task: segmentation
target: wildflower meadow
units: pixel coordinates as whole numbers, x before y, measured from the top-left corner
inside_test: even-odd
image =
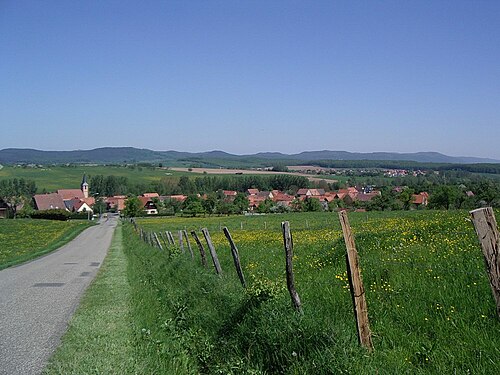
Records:
[[[215,275],[209,259],[209,267],[203,270],[194,240],[190,240],[196,256],[193,261],[189,255],[172,249],[163,251],[140,242],[131,225],[127,225],[124,232],[131,271],[139,285],[136,300],[138,312],[138,336],[157,363],[173,361],[164,349],[173,345],[184,361],[177,370],[186,372],[223,373],[500,373],[500,323],[497,318],[479,243],[466,211],[416,211],[381,213],[349,213],[359,254],[375,351],[370,354],[358,345],[345,262],[345,247],[337,215],[333,213],[226,217],[138,219],[137,224],[146,230],[168,231],[209,229],[222,266],[222,278]],[[296,287],[303,304],[303,315],[293,311],[287,291],[284,270],[285,259],[280,224],[284,219],[290,222],[294,245],[294,264]],[[238,248],[248,287],[244,290],[238,280],[231,257],[229,245],[219,229],[228,226]]]

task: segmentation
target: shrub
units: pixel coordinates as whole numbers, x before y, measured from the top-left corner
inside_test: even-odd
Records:
[[[56,220],[65,221],[69,219],[71,215],[71,213],[65,210],[59,209],[52,209],[54,210],[34,211],[30,216],[34,219],[39,219]]]

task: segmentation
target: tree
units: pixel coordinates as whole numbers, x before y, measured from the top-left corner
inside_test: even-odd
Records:
[[[0,197],[8,206],[13,215],[16,219],[17,211],[17,207],[22,203],[26,204],[30,201],[32,196],[36,193],[37,188],[34,181],[14,178],[15,179],[4,180],[0,181]]]
[[[98,196],[97,198],[96,196],[95,202],[92,208],[93,208],[94,213],[98,213],[101,214],[107,210],[107,206],[102,197]]]
[[[143,213],[143,209],[141,201],[136,197],[134,196],[130,196],[125,202],[125,208],[123,212],[123,214],[127,217],[134,217],[139,216]]]
[[[274,203],[271,199],[268,198],[266,199],[258,205],[257,210],[258,213],[270,213]]]
[[[204,213],[205,211],[202,205],[201,199],[196,195],[189,195],[183,203],[183,212],[190,214],[194,217],[198,214]]]
[[[206,212],[210,215],[216,213],[217,203],[217,197],[215,193],[211,193],[206,196],[206,198],[202,201],[202,205],[205,211]]]
[[[313,212],[323,211],[323,207],[320,202],[319,200],[320,199],[307,197],[304,201],[304,211]]]
[[[248,210],[249,205],[249,201],[245,194],[241,193],[238,193],[235,198],[233,202],[234,208],[235,208],[235,212],[240,213],[241,213]]]
[[[413,201],[413,196],[414,192],[413,189],[407,187],[403,189],[399,195],[399,200],[402,202],[404,210],[408,210],[410,207]]]
[[[182,210],[182,202],[178,200],[169,198],[163,201],[163,206],[168,213],[174,215]]]
[[[297,198],[295,198],[291,203],[291,207],[292,211],[297,212],[301,212],[304,210],[304,206],[303,201]]]
[[[448,185],[442,185],[437,187],[429,197],[429,202],[428,207],[434,209],[441,209],[460,208],[461,195],[459,190],[457,187]]]

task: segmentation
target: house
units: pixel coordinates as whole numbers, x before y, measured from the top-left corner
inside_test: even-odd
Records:
[[[0,199],[0,218],[8,218],[9,216],[10,211],[10,207],[4,200]]]
[[[288,207],[292,204],[291,203],[295,198],[294,196],[278,191],[273,191],[272,193],[273,195],[272,200],[278,204],[279,205]]]
[[[44,210],[58,209],[67,210],[66,206],[62,197],[62,196],[57,193],[50,193],[46,194],[35,194],[33,198],[34,199],[35,207],[36,209],[41,211]]]
[[[60,189],[56,191],[62,198],[64,201],[76,199],[81,199],[85,198],[84,195],[83,191],[79,189]]]
[[[144,193],[143,192],[142,197],[151,198],[159,198],[159,195],[160,194],[152,192],[154,193]]]
[[[222,191],[225,198],[227,198],[234,199],[237,195],[237,191],[229,190],[224,190]]]
[[[118,196],[114,196],[105,198],[104,201],[107,205],[108,209],[116,209],[117,213],[125,209],[125,202],[127,198],[128,197],[124,195],[120,195]]]
[[[247,189],[246,193],[250,196],[257,195],[259,192],[259,190],[257,189]]]
[[[428,202],[429,194],[426,192],[420,192],[422,193],[412,195],[412,204],[413,204],[417,206],[427,206]]]
[[[381,192],[379,191],[371,191],[373,192],[365,193],[358,193],[356,197],[356,200],[362,202],[366,202],[370,201],[374,198],[378,196],[381,196]]]
[[[325,194],[325,190],[323,189],[310,189],[302,188],[304,189],[300,189],[297,191],[297,195],[300,199],[300,197],[316,197],[321,196]]]
[[[346,189],[339,189],[337,193],[337,197],[338,195],[339,199],[344,199],[347,195],[352,201],[356,200],[357,196],[359,193],[359,191],[354,187],[350,187]]]
[[[160,196],[159,199],[162,202],[168,200],[175,200],[180,202],[184,202],[187,198],[187,196],[185,195],[171,195],[169,196]]]
[[[142,208],[148,215],[157,214],[158,214],[158,210],[156,205],[155,204],[152,200],[152,198],[145,197],[141,196],[137,197],[141,203]]]
[[[92,209],[87,203],[80,199],[71,199],[73,200],[68,200],[64,201],[64,203],[67,209],[72,212],[77,212],[79,213],[84,212],[88,212],[93,213]]]

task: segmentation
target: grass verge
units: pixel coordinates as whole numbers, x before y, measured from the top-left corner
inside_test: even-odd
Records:
[[[129,297],[130,289],[127,279],[127,261],[123,252],[122,243],[122,228],[119,224],[115,232],[109,252],[97,276],[85,294],[78,309],[70,322],[68,330],[64,336],[61,344],[45,369],[43,374],[127,374],[142,373],[135,359],[133,337],[129,313],[130,301]]]

